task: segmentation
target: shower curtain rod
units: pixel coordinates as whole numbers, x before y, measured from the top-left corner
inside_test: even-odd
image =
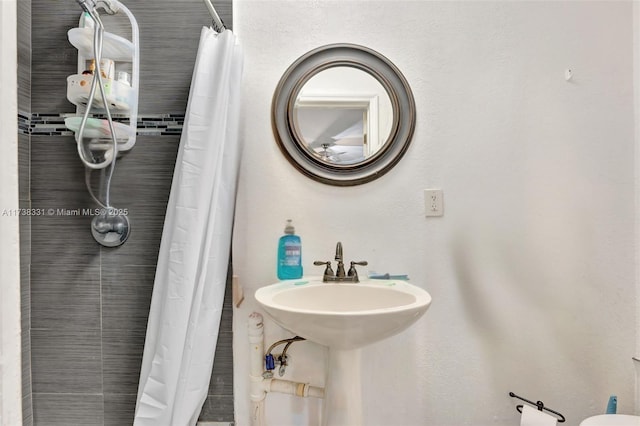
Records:
[[[218,32],[223,32],[226,28],[223,22],[216,11],[214,5],[213,5],[211,0],[203,0],[205,4],[209,10],[211,17],[212,17],[214,29]]]

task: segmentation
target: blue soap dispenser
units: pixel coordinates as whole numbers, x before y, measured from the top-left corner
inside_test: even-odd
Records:
[[[295,229],[292,224],[292,220],[288,219],[284,230],[285,234],[279,239],[278,250],[277,276],[279,280],[293,279],[297,279],[301,278],[303,274],[303,270],[301,262],[301,240],[299,236],[295,235]]]
[[[606,410],[606,414],[616,414],[617,412],[617,396],[613,395],[611,395],[608,402]]]

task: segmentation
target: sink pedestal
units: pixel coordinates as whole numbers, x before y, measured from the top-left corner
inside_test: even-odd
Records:
[[[322,426],[363,426],[362,409],[361,366],[361,349],[344,350],[329,348],[329,355],[322,421]]]
[[[417,321],[425,312],[431,303],[431,297],[425,290],[401,280],[365,280],[358,283],[323,283],[320,277],[308,277],[301,280],[287,280],[258,289],[255,293],[255,299],[275,322],[292,333],[329,348],[329,357],[326,376],[322,426],[363,426],[363,414],[361,380],[361,348],[399,333]]]

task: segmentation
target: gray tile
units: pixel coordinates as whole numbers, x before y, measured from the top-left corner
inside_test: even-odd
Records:
[[[124,265],[117,268],[104,267],[102,271],[102,324],[104,330],[130,330],[144,334],[149,313],[155,273],[155,266],[128,266]]]
[[[91,218],[79,216],[37,216],[32,218],[31,230],[32,234],[32,249],[31,258],[32,264],[48,264],[53,262],[79,264],[87,264],[99,257],[100,247],[92,237],[90,227]]]
[[[22,409],[23,425],[28,424],[28,419],[32,417],[33,412],[32,407],[32,397],[31,374],[31,346],[30,329],[22,329],[21,346],[21,358],[22,370],[21,374],[22,380]]]
[[[221,332],[218,337],[212,374],[208,392],[208,395],[216,395],[220,396],[224,395],[233,396],[233,363],[232,340],[233,334],[229,332]]]
[[[20,264],[30,265],[31,261],[30,255],[31,249],[31,216],[27,214],[20,214],[19,219],[20,256]],[[29,200],[21,199],[19,201],[19,208],[23,212],[31,209],[31,203]]]
[[[76,107],[66,100],[66,79],[68,75],[75,74],[77,69],[77,51],[68,41],[67,30],[78,25],[81,10],[77,3],[64,0],[32,0],[31,10],[32,16],[32,53],[31,76],[31,111],[52,113],[57,112],[74,112]]]
[[[30,379],[31,373],[31,364],[30,359],[31,347],[31,343],[30,330],[24,330],[21,335],[21,351],[23,355],[21,362],[22,373],[23,393],[31,393],[31,383]]]
[[[121,426],[132,425],[134,419],[137,394],[126,394],[118,393],[116,394],[104,393],[104,426]]]
[[[223,308],[219,330],[221,332],[231,332],[232,330],[233,313],[232,298],[232,274],[231,265],[229,265],[228,274],[226,283],[225,288],[225,293],[223,301]]]
[[[215,8],[217,13],[224,22],[226,29],[232,29],[232,8],[233,0],[213,0],[211,1]],[[201,25],[208,25],[211,20],[208,11],[205,6],[202,13],[205,15],[202,19],[204,23]],[[182,4],[185,0],[181,0],[177,2],[174,0],[154,0],[156,4],[164,2],[177,4],[178,3]],[[187,1],[194,1],[192,0],[186,0]]]
[[[22,397],[22,426],[33,426],[33,413],[32,398],[31,394]]]
[[[52,263],[46,264],[33,264],[31,268],[31,322],[32,328],[39,329],[69,330],[99,330],[101,322],[100,311],[101,306],[100,293],[100,269],[99,258],[95,258],[91,263],[83,264]]]
[[[103,395],[71,394],[33,393],[34,423],[35,426],[103,426]]]
[[[72,210],[80,208],[92,208],[96,207],[89,194],[85,182],[85,168],[78,156],[75,139],[71,136],[50,136],[32,135],[31,140],[31,199],[34,208],[51,209],[61,209]]]
[[[233,346],[232,319],[233,312],[232,301],[231,278],[229,277],[227,281],[218,338],[216,349],[214,365],[209,391],[209,395],[233,395]]]
[[[18,136],[18,159],[19,181],[19,200],[30,200],[30,136],[20,133]]]
[[[19,220],[20,255],[20,265],[29,265],[31,262],[31,216],[27,215],[20,215]],[[28,200],[19,200],[19,208],[23,211],[31,208],[31,202]]]
[[[51,393],[102,393],[102,385],[101,340],[99,331],[81,331],[45,330],[33,329],[31,333],[32,343],[32,384],[34,395],[34,414],[36,410],[35,397],[36,392]],[[40,417],[41,421],[46,418]]]
[[[117,163],[112,185],[113,189],[112,202],[116,205],[147,198],[162,200],[166,202],[170,192],[173,174],[181,136],[147,136],[141,135],[137,137],[136,144],[131,151],[125,154]]]
[[[228,273],[225,290],[225,293],[223,301],[222,312],[219,330],[220,335],[223,333],[231,334],[233,327],[233,317],[232,294],[232,276],[231,265],[229,265]],[[223,336],[219,336],[219,340],[218,344],[220,344],[220,340]],[[231,361],[228,365],[232,366]]]
[[[21,334],[22,390],[23,397],[22,408],[23,425],[27,426],[33,423],[32,414],[31,389],[31,356],[30,315],[31,311],[30,292],[30,216],[20,216],[20,258],[21,304]],[[20,200],[20,209],[28,209],[30,206],[30,201]]]
[[[135,14],[139,24],[141,37],[144,37],[140,55],[145,60],[141,62],[141,88],[139,100],[139,112],[146,113],[171,112],[177,113],[185,111],[202,26],[208,26],[210,22],[208,11],[202,0],[192,0],[176,2],[160,2],[153,0],[142,0],[131,4],[131,10]]]
[[[31,329],[31,297],[30,274],[30,265],[21,262],[20,267],[21,291],[21,329],[23,334]]]
[[[179,142],[179,136],[139,136],[136,145],[131,152],[126,154],[117,164],[112,186],[112,202],[115,207],[128,209],[131,226],[131,234],[126,243],[118,248],[102,248],[102,262],[105,267],[112,267],[116,265],[156,265],[166,211]]]
[[[105,393],[118,393],[135,394],[137,393],[145,339],[145,332],[137,330],[117,329],[103,330],[103,371],[104,385],[103,389]]]
[[[21,0],[17,2],[17,25],[18,59],[18,111],[31,112],[31,107],[31,29],[31,0]]]
[[[45,212],[45,216],[34,216],[31,221],[32,241],[32,262],[37,264],[58,262],[62,263],[85,264],[99,256],[99,247],[91,235],[90,226],[91,216],[69,216],[64,214],[78,209],[95,207],[85,187],[84,168],[78,158],[73,137],[47,136],[31,136],[31,163],[32,167],[31,186],[32,208]]]
[[[233,396],[228,395],[220,396],[211,395],[207,397],[199,418],[200,421],[213,421],[230,422],[234,421],[234,411]]]

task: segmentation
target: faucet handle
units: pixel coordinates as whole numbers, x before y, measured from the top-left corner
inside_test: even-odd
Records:
[[[357,261],[351,261],[349,270],[347,274],[347,276],[351,277],[355,277],[355,282],[359,282],[357,271],[355,267],[355,265],[365,266],[368,265],[368,261],[361,261],[355,262]]]
[[[315,261],[313,262],[315,266],[327,265],[323,274],[325,277],[328,276],[332,276],[335,274],[334,273],[331,267],[331,262],[329,261]]]

